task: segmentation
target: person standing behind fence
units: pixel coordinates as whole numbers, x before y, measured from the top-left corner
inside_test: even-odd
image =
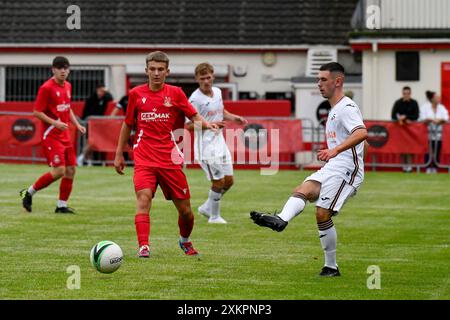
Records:
[[[127,93],[118,101],[110,115],[111,117],[120,116],[120,112],[121,113],[126,116],[126,112],[128,104],[129,97]],[[129,144],[132,148],[133,142],[133,140],[135,132],[133,128],[130,134]],[[123,153],[125,161],[129,161],[130,159],[127,151]],[[135,86],[131,86],[130,89],[131,89]]]
[[[53,77],[46,81],[39,89],[35,103],[34,110],[34,115],[43,122],[45,127],[42,139],[42,144],[46,158],[51,170],[40,177],[33,185],[26,189],[20,190],[20,196],[22,200],[22,205],[26,211],[32,212],[32,196],[38,191],[45,188],[58,179],[62,178],[59,191],[59,199],[54,213],[75,213],[75,211],[67,206],[67,202],[71,193],[75,173],[76,157],[73,144],[70,138],[69,125],[69,119],[83,135],[86,131],[85,127],[79,123],[71,108],[71,84],[66,80],[70,72],[69,68],[70,66],[68,59],[64,57],[58,56],[53,59],[52,67]]]
[[[106,89],[105,84],[101,83],[96,86],[95,92],[86,100],[85,105],[83,111],[82,118],[85,122],[89,116],[104,116],[109,102],[113,101],[113,97]],[[94,153],[89,144],[87,142],[79,156],[78,155],[77,162],[78,166],[82,166],[86,160],[90,166],[94,157]],[[100,156],[96,158],[100,160]]]
[[[429,134],[429,138],[432,144],[432,152],[437,156],[434,158],[429,154],[426,156],[425,161],[428,162],[431,156],[432,160],[430,164],[426,171],[428,173],[437,173],[437,162],[439,162],[440,156],[441,147],[442,131],[442,125],[449,120],[449,115],[448,111],[445,106],[440,103],[441,101],[440,96],[435,93],[437,92],[426,91],[427,102],[421,106],[420,111],[420,115],[419,120],[425,122],[428,126]]]
[[[398,99],[394,104],[392,111],[391,118],[393,121],[397,121],[401,126],[406,125],[414,121],[418,120],[419,116],[419,107],[417,101],[411,98],[411,87],[405,86],[402,90],[402,98]],[[412,172],[412,165],[411,167],[412,159],[412,154],[402,154],[401,157],[404,164],[403,169],[404,172]]]

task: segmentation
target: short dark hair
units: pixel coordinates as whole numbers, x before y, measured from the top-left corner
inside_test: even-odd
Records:
[[[53,59],[52,66],[58,69],[63,68],[69,68],[70,66],[69,60],[66,57],[62,56],[57,56]]]
[[[321,66],[319,70],[322,71],[329,71],[330,73],[334,72],[338,72],[343,74],[344,75],[345,75],[345,71],[344,67],[340,64],[336,62],[331,62]]]
[[[426,95],[427,99],[431,102],[434,97],[436,94],[436,92],[430,91],[426,91]]]
[[[403,91],[407,90],[410,91],[411,91],[411,88],[408,86],[404,86],[402,90]]]
[[[102,83],[98,83],[96,86],[96,89],[103,88],[101,87],[106,87],[104,83],[100,82]]]

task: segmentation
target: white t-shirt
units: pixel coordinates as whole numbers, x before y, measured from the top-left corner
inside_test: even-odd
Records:
[[[438,104],[435,113],[430,102],[428,102],[421,106],[420,111],[419,121],[423,121],[427,119],[431,119],[435,120],[439,119],[447,121],[449,120],[449,114],[447,110],[443,104]],[[429,122],[429,138],[432,140],[441,140],[442,136],[442,125],[437,125]]]
[[[194,156],[197,161],[208,160],[221,159],[229,153],[229,152],[221,129],[216,133],[211,130],[195,130]],[[204,117],[209,122],[223,121],[224,117],[223,116],[224,108],[221,90],[216,87],[212,87],[213,93],[212,97],[207,96],[198,89],[193,92],[189,99],[191,103],[196,109],[200,115]]]
[[[365,128],[363,121],[362,115],[359,108],[354,101],[347,97],[343,97],[330,111],[328,117],[326,125],[326,137],[328,149],[332,149],[341,144],[356,130],[360,128]],[[335,157],[330,159],[325,165],[326,170],[341,175],[348,183],[356,188],[363,182],[364,176],[364,164],[363,160],[364,146],[364,141],[357,145],[340,153]]]

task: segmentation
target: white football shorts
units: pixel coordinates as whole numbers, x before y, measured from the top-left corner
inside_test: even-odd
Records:
[[[207,160],[203,160],[199,162],[201,168],[205,171],[207,179],[211,181],[212,180],[218,180],[222,179],[226,176],[233,176],[233,166],[231,157],[229,151],[224,157]]]
[[[321,187],[319,197],[316,201],[316,206],[319,207],[330,210],[332,211],[334,216],[338,214],[340,210],[348,199],[356,194],[357,190],[358,189],[347,183],[345,179],[339,174],[334,174],[330,173],[330,170],[322,170],[322,169],[318,171],[307,177],[304,181],[312,180],[317,181],[321,183]]]

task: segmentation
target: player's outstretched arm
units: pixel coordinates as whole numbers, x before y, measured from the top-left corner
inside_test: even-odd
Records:
[[[354,131],[344,142],[332,149],[324,149],[318,151],[317,158],[322,161],[327,161],[336,156],[340,153],[357,145],[367,139],[368,136],[366,128],[361,128]]]
[[[224,110],[224,120],[228,120],[233,121],[239,124],[244,125],[248,123],[248,122],[244,117],[234,114],[231,113],[225,109]]]
[[[209,129],[214,131],[218,131],[216,130],[219,129],[219,125],[215,123],[210,123],[203,118],[200,114],[196,113],[195,115],[190,118],[190,119],[194,126],[195,128],[197,125],[201,126],[202,129]]]
[[[123,154],[124,150],[125,147],[130,137],[131,131],[131,127],[130,127],[124,122],[123,122],[120,133],[118,143],[116,150],[114,165],[115,169],[118,174],[123,175],[124,173],[123,171],[126,165],[125,162]]]
[[[366,139],[364,142],[364,152],[363,159],[366,159],[367,153],[368,155],[369,144]]]

